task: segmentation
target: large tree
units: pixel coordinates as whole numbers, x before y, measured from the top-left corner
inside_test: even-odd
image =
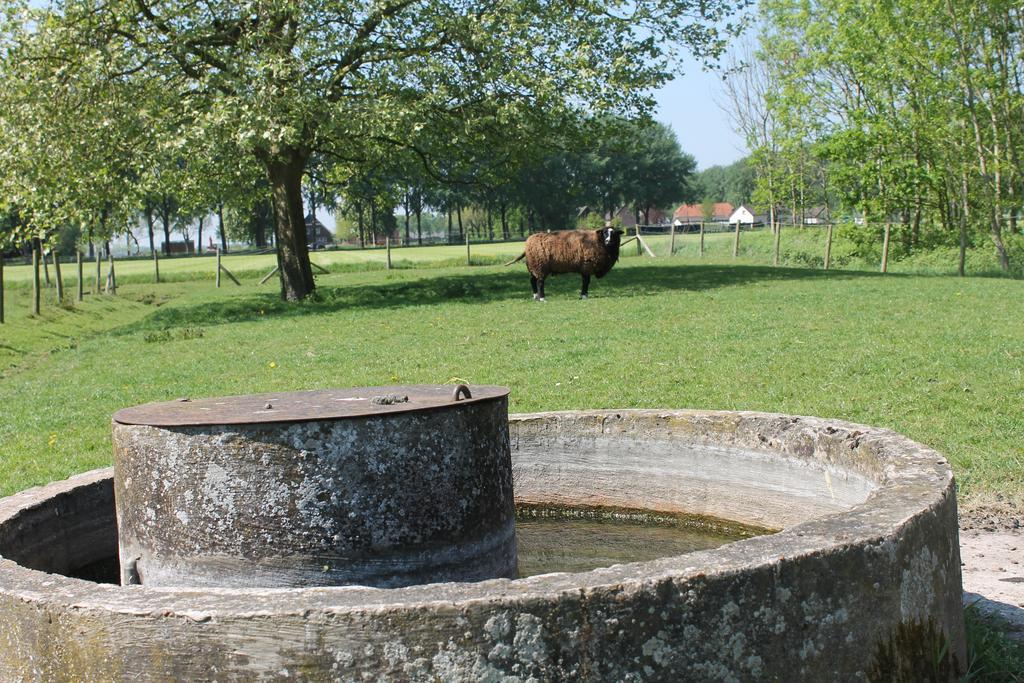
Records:
[[[58,73],[111,57],[121,65],[110,80],[129,96],[143,89],[178,95],[177,105],[147,112],[162,119],[158,129],[172,141],[198,154],[226,148],[259,162],[268,180],[274,202],[282,297],[300,300],[314,289],[305,240],[301,187],[308,161],[314,155],[357,163],[388,147],[411,148],[426,166],[457,152],[465,137],[494,136],[507,141],[522,130],[537,131],[536,121],[563,122],[589,111],[641,112],[652,105],[648,92],[668,79],[673,53],[681,44],[702,57],[716,52],[722,44],[713,26],[744,0],[654,0],[539,3],[531,0],[268,0],[246,3],[223,0],[55,0],[48,9],[28,13],[9,40],[41,44],[40,63]]]

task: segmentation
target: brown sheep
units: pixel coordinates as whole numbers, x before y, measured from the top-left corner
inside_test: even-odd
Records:
[[[578,273],[582,276],[581,300],[587,298],[591,274],[600,278],[609,272],[618,259],[622,230],[606,227],[599,230],[575,230],[533,234],[526,240],[524,253],[505,265],[509,265],[525,258],[531,281],[534,300],[545,302],[544,283],[549,274]]]

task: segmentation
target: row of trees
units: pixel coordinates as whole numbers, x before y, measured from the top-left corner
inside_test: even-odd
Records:
[[[168,197],[184,215],[251,207],[270,200],[283,298],[304,299],[314,288],[306,244],[303,181],[311,197],[339,196],[362,216],[404,202],[413,216],[429,201],[444,209],[472,203],[500,212],[515,196],[515,185],[534,194],[536,219],[546,221],[558,188],[540,185],[528,169],[555,167],[553,176],[579,173],[562,154],[584,147],[600,129],[651,110],[650,92],[669,78],[679,48],[710,60],[725,44],[715,27],[744,0],[641,0],[637,2],[541,3],[525,0],[497,3],[468,0],[269,0],[257,3],[227,2],[182,3],[171,0],[59,0],[41,8],[27,1],[7,3],[0,21],[0,193],[14,221],[4,240],[47,239],[64,223],[79,224],[90,242],[102,242],[134,221],[138,211],[157,216]],[[609,206],[619,200],[606,176],[595,178]],[[635,200],[644,206],[661,199],[646,197]]]
[[[425,207],[446,216],[448,240],[461,240],[468,232],[479,238],[504,238],[541,229],[572,229],[582,206],[599,215],[612,215],[625,206],[643,216],[655,209],[696,196],[690,182],[696,166],[694,158],[682,151],[673,132],[665,125],[645,119],[633,121],[615,117],[604,117],[587,122],[555,149],[549,148],[551,138],[516,162],[509,163],[485,176],[471,168],[457,170],[462,182],[433,178],[422,173],[415,159],[398,157],[392,167],[377,167],[370,176],[361,175],[339,188],[342,213],[356,223],[361,243],[364,238],[365,214],[391,216],[396,206],[404,217],[404,238],[407,244],[422,239],[422,215]],[[330,184],[325,182],[317,196],[331,198]],[[380,230],[380,234],[403,229],[397,225]],[[372,219],[368,228],[379,232]]]
[[[304,202],[309,214],[321,207],[336,215],[347,233],[349,224],[360,244],[377,243],[386,236],[399,241],[404,236],[395,212],[403,216],[405,244],[423,243],[425,222],[428,234],[442,232],[449,242],[460,242],[468,235],[476,239],[509,239],[513,234],[524,235],[539,229],[567,229],[575,227],[582,209],[595,216],[613,215],[623,208],[630,208],[641,220],[648,220],[650,211],[699,197],[694,157],[682,151],[674,133],[666,126],[648,119],[632,120],[607,117],[592,122],[579,148],[556,151],[537,150],[536,156],[517,167],[508,166],[489,183],[475,182],[472,172],[465,172],[465,182],[455,184],[423,175],[415,158],[396,156],[392,167],[379,166],[344,183],[332,182],[333,169],[328,162],[312,163],[303,183]],[[180,233],[182,241],[202,244],[205,228],[210,241],[216,235],[226,253],[228,237],[264,248],[273,232],[272,206],[258,195],[267,185],[257,177],[249,193],[213,194],[192,203],[168,191],[156,197],[144,197],[145,204],[135,212],[135,221],[148,228],[151,250],[162,230],[164,253],[171,255],[172,232]],[[47,241],[54,251],[68,257],[85,241],[91,253],[93,234],[83,235],[78,224],[67,223]],[[130,252],[134,238],[132,219],[122,228]],[[118,234],[113,225],[104,234]]]
[[[693,180],[692,185],[695,193],[702,201],[713,202],[727,202],[735,207],[740,205],[751,204],[751,200],[755,190],[756,176],[749,159],[745,157],[730,164],[713,166],[700,171]]]
[[[788,206],[795,214],[803,207],[832,200],[884,228],[886,245],[893,225],[908,249],[942,243],[959,245],[961,275],[966,247],[987,235],[1005,272],[1011,267],[1005,234],[1016,231],[1022,192],[1024,148],[1024,9],[1009,0],[899,0],[881,3],[864,0],[762,0],[762,30],[759,43],[727,81],[728,106],[752,150],[751,163],[758,176],[754,200],[767,207]]]

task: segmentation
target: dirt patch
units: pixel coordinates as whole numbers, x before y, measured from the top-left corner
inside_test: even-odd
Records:
[[[1024,522],[1019,508],[1004,505],[971,509],[960,517],[960,543],[965,604],[975,604],[982,613],[997,615],[1009,623],[1008,636],[1024,642]]]
[[[960,513],[959,523],[961,531],[976,530],[992,532],[997,531],[1011,531],[1024,529],[1024,506],[1008,502],[997,502],[993,503],[967,506]]]

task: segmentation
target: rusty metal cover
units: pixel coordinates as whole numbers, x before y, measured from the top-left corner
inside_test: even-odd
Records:
[[[311,391],[285,392],[198,399],[182,398],[174,401],[150,403],[120,410],[113,415],[114,422],[130,425],[144,425],[160,427],[241,424],[329,420],[423,411],[492,400],[509,396],[508,387],[484,385],[408,385],[347,388]]]

